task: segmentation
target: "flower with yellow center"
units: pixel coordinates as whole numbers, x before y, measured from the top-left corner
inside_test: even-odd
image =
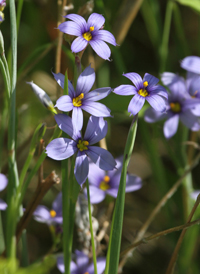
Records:
[[[108,190],[109,188],[110,190],[109,180],[110,182],[110,178],[108,175],[104,176],[103,182],[102,180],[99,186],[100,189],[104,191]]]
[[[88,29],[91,31],[83,33],[82,35],[84,39],[88,41],[92,40],[92,36],[91,32],[94,31],[94,26],[92,26]]]
[[[143,86],[144,86],[142,90],[141,88],[138,92],[139,95],[143,97],[145,97],[149,95],[149,94],[146,89],[147,85],[148,87],[148,83],[146,80],[143,84]]]
[[[56,215],[56,211],[54,210],[50,210],[50,214],[51,218],[54,218]]]
[[[176,102],[172,102],[171,104],[170,102],[170,107],[173,112],[178,113],[181,111],[181,107],[180,103]]]
[[[84,97],[84,93],[81,93],[80,95],[74,98],[73,99],[73,104],[75,107],[79,107],[82,106],[82,100]]]
[[[89,142],[87,141],[82,140],[84,141],[80,140],[79,140],[77,146],[77,148],[81,151],[88,150],[88,147],[87,147],[89,144]]]

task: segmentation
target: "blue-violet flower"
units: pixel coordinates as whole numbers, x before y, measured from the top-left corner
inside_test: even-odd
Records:
[[[77,153],[74,172],[77,182],[81,185],[84,183],[88,176],[89,168],[89,164],[88,157],[97,165],[104,170],[111,170],[115,168],[116,163],[112,155],[106,150],[92,145],[98,142],[103,138],[104,138],[107,132],[107,122],[102,118],[90,116],[85,133],[84,137],[82,139],[81,132],[75,129],[72,124],[72,119],[68,116],[64,114],[55,115],[55,119],[60,129],[69,135],[73,139],[65,138],[59,138],[55,139],[48,144],[46,148],[46,152],[49,157],[55,160],[62,160],[68,158],[74,154]]]
[[[95,74],[94,69],[89,66],[80,74],[77,81],[76,92],[74,89],[70,81],[68,81],[68,89],[69,95],[64,95],[59,98],[56,103],[56,107],[60,110],[67,112],[72,110],[72,120],[73,126],[80,130],[83,125],[83,114],[82,109],[94,116],[99,117],[106,117],[110,116],[110,110],[104,105],[95,101],[103,99],[111,92],[111,87],[100,88],[89,92],[93,85],[95,80]],[[64,89],[64,75],[60,73],[56,74],[53,73],[54,77],[60,86]]]
[[[179,118],[183,124],[187,127],[193,131],[198,131],[200,128],[199,118],[193,114],[192,110],[199,104],[199,100],[192,99],[187,90],[185,82],[178,76],[174,77],[173,81],[170,80],[170,77],[166,77],[167,75],[165,74],[161,77],[170,90],[167,109],[166,113],[157,113],[152,109],[146,109],[144,120],[150,123],[163,119],[161,118],[165,118],[168,120],[164,124],[164,134],[166,138],[171,138],[176,132],[178,128]]]
[[[165,112],[166,108],[166,104],[168,97],[168,96],[167,92],[165,88],[157,84],[159,81],[159,79],[147,73],[145,74],[143,80],[139,74],[133,72],[131,73],[127,73],[122,75],[124,76],[131,80],[135,87],[132,85],[120,85],[119,87],[115,88],[113,92],[119,95],[134,95],[134,96],[131,100],[128,107],[128,112],[129,112],[133,115],[135,115],[140,111],[143,106],[145,102],[146,99],[149,103],[156,111]]]
[[[90,185],[90,195],[91,203],[94,204],[101,203],[99,202],[103,201],[106,196],[106,194],[108,194],[116,198],[117,197],[120,180],[122,168],[122,159],[121,157],[118,159],[116,159],[116,169],[107,172],[98,168],[95,164],[91,163],[90,162],[90,167],[88,176],[88,180]],[[142,187],[142,183],[141,178],[138,177],[138,176],[127,174],[126,181],[126,192],[130,192],[135,191],[141,188]],[[87,192],[85,188],[85,193],[87,196]]]
[[[105,60],[109,60],[111,54],[111,50],[105,42],[107,42],[115,46],[117,45],[114,36],[108,31],[102,29],[105,22],[105,18],[101,15],[96,13],[92,13],[89,17],[87,23],[82,16],[75,14],[70,14],[64,17],[72,21],[67,21],[62,23],[58,26],[59,30],[69,35],[77,36],[77,38],[72,42],[71,47],[72,52],[78,53],[85,49],[89,43],[93,49],[96,53],[98,55]]]
[[[186,70],[190,72],[192,72],[199,75],[200,73],[200,57],[196,56],[187,56],[189,57],[185,57],[181,62],[181,67]]]
[[[42,223],[45,223],[50,226],[50,225],[61,224],[63,223],[62,210],[62,193],[60,192],[52,204],[52,207],[50,211],[46,206],[40,205],[35,210],[33,215],[35,220]]]
[[[76,250],[75,252],[76,256],[76,263],[73,261],[71,261],[70,266],[70,273],[73,274],[94,274],[94,264],[92,263],[90,263],[88,256],[87,256],[83,253],[80,251]],[[100,258],[97,258],[97,268],[98,274],[102,274],[105,269],[106,262],[106,258],[102,257],[98,257]],[[61,273],[64,273],[65,271],[64,260],[63,255],[57,257],[57,266]]]

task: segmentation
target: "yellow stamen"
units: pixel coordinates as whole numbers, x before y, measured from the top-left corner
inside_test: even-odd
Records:
[[[195,91],[193,96],[190,97],[195,98],[196,98],[196,96],[198,92],[198,90]]]
[[[173,101],[171,104],[170,102],[170,107],[173,112],[177,113],[181,111],[181,107],[180,103],[176,102],[174,103]]]
[[[89,272],[85,272],[84,274],[89,274]]]
[[[81,151],[88,150],[88,147],[87,147],[89,144],[89,142],[87,141],[82,140],[84,141],[80,140],[79,140],[77,146],[77,148]]]
[[[54,210],[50,210],[50,215],[53,219],[56,215],[56,211]]]
[[[149,95],[149,93],[145,90],[147,89],[140,89],[138,92],[139,95],[143,97],[145,97]]]
[[[94,31],[94,26],[91,26],[90,28],[90,32],[93,31]]]
[[[84,97],[84,93],[81,93],[80,95],[74,98],[73,99],[73,104],[75,107],[79,107],[82,106],[82,101],[81,101]]]
[[[148,85],[148,81],[145,81],[143,84],[144,87],[146,88]]]
[[[110,190],[109,180],[110,182],[110,178],[108,175],[104,176],[103,182],[102,180],[99,186],[100,189],[104,191],[108,190],[109,188]]]
[[[82,35],[85,40],[90,41],[92,38],[92,36],[90,32],[87,32]]]
[[[104,177],[104,182],[108,183],[110,181],[110,177],[107,175],[105,176]]]

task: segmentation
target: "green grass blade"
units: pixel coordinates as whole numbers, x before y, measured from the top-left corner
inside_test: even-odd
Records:
[[[123,165],[120,182],[119,188],[114,211],[113,215],[111,233],[109,243],[109,248],[107,256],[106,267],[105,274],[117,274],[118,270],[119,258],[121,242],[122,229],[123,223],[124,207],[125,199],[126,177],[127,173],[127,169],[130,159],[132,152],[134,146],[137,128],[137,116],[136,114],[132,123],[129,131],[125,148],[124,156],[123,161]]]

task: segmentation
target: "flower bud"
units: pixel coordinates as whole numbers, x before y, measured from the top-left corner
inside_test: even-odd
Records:
[[[45,91],[38,86],[32,82],[27,82],[31,87],[33,91],[36,95],[42,104],[54,114],[57,114],[57,112],[50,98]]]

